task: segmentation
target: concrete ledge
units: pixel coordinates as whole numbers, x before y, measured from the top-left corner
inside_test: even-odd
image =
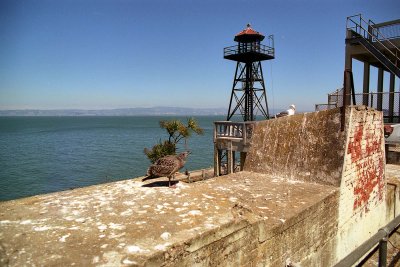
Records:
[[[290,242],[294,256],[300,260],[304,255],[303,240],[306,235],[313,235],[312,231],[304,232],[305,223],[314,222],[325,218],[318,211],[326,200],[333,197],[337,202],[337,188],[324,185],[290,181],[281,178],[248,172],[243,172],[191,184],[179,183],[176,189],[164,187],[151,187],[156,183],[150,180],[146,183],[135,180],[129,180],[0,203],[0,250],[1,265],[17,266],[28,265],[62,266],[67,265],[85,266],[136,265],[211,265],[223,264],[229,258],[231,263],[244,264],[257,258],[261,261],[276,262],[285,262],[282,258],[288,256],[284,248],[276,245],[281,241],[297,236],[298,242]]]

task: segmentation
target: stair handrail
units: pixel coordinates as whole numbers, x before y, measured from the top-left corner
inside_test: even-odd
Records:
[[[351,16],[347,17],[346,25],[346,29],[355,31],[356,33],[360,35],[365,39],[369,39],[369,37],[373,38],[391,54],[395,57],[396,60],[400,60],[400,59],[397,55],[399,53],[400,55],[400,49],[381,33],[380,33],[378,29],[373,27],[370,23],[367,22],[363,19],[361,14]],[[370,31],[365,29],[362,25],[363,22],[381,34],[381,35],[387,43],[391,44],[396,51],[396,54],[395,54],[384,44],[379,40],[379,36],[377,36],[373,35]],[[349,21],[353,23],[355,26],[350,27],[349,25]],[[359,18],[359,22],[358,22],[353,19],[354,17],[358,17]],[[371,21],[372,20],[369,21],[373,23],[374,24],[376,24]]]

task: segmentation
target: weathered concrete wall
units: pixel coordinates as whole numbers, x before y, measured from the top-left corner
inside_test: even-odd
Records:
[[[263,121],[256,124],[251,142],[251,146],[245,163],[244,170],[269,174],[274,176],[285,177],[294,180],[299,180],[309,182],[317,182],[330,185],[339,186],[341,179],[341,175],[343,164],[343,159],[345,152],[345,133],[340,130],[340,109],[333,109],[328,111],[300,114],[267,121]]]
[[[385,202],[386,184],[384,172],[385,168],[384,140],[382,112],[377,111],[360,106],[346,108],[346,115],[345,130],[341,132],[340,121],[340,110],[336,109],[327,111],[296,115],[279,119],[257,123],[244,170],[268,174],[293,180],[298,180],[332,185],[340,187],[339,210],[337,218],[330,217],[338,221],[338,229],[336,255],[337,260],[341,259],[376,232],[385,222],[386,206]]]

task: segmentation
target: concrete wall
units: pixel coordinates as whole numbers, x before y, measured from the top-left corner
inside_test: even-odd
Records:
[[[345,152],[345,133],[340,130],[340,109],[334,109],[332,110],[301,114],[281,118],[257,123],[255,127],[251,145],[244,168],[245,170],[268,174],[281,177],[309,182],[317,182],[329,185],[340,186],[343,159]]]
[[[336,246],[335,239],[337,232],[337,221],[326,219],[335,215],[338,210],[338,193],[335,192],[279,226],[272,227],[262,220],[252,220],[251,214],[244,214],[241,220],[232,225],[227,225],[212,235],[207,235],[197,240],[185,243],[190,247],[194,246],[193,250],[188,253],[188,248],[182,249],[185,253],[181,253],[182,257],[176,257],[165,266],[271,266],[281,267],[289,263],[300,263],[304,266],[331,266],[336,257],[332,252]],[[154,261],[154,265],[160,265],[166,262],[161,254],[158,261]]]
[[[312,113],[301,114],[274,120],[257,123],[245,166],[245,170],[255,172],[264,173],[293,180],[321,183],[340,187],[340,193],[337,217],[333,214],[329,218],[338,222],[338,233],[336,242],[336,260],[341,259],[376,232],[382,226],[386,223],[386,215],[385,193],[386,195],[384,140],[382,112],[377,111],[360,106],[346,108],[346,117],[345,130],[341,132],[340,119],[340,109],[336,109]]]
[[[384,138],[382,112],[371,110],[361,106],[350,109],[349,115],[346,128],[347,133],[345,154],[343,160],[343,172],[340,187],[339,224],[339,230],[337,254],[340,259],[345,256],[351,251],[376,232],[381,226],[385,225],[386,206],[385,202],[386,192]]]

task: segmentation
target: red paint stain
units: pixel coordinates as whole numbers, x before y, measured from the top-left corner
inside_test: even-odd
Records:
[[[347,153],[351,155],[351,164],[354,164],[356,168],[357,177],[355,181],[355,185],[353,191],[355,199],[354,198],[353,210],[356,210],[361,207],[365,206],[365,212],[369,211],[368,205],[372,196],[372,193],[376,190],[378,199],[380,202],[383,198],[384,184],[383,174],[384,168],[382,144],[382,135],[381,126],[379,123],[375,125],[371,123],[370,127],[364,127],[363,123],[356,127],[350,143],[349,142]],[[379,129],[378,134],[375,135],[375,129]],[[369,133],[364,133],[365,130]]]

